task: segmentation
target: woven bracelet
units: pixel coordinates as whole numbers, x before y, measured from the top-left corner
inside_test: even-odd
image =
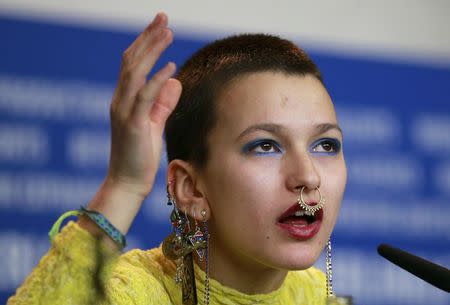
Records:
[[[112,224],[109,221],[105,216],[100,213],[96,211],[89,210],[81,206],[79,212],[80,215],[85,215],[93,221],[110,237],[114,240],[117,245],[122,249],[126,247],[126,239],[124,235]]]
[[[92,211],[85,208],[82,205],[79,210],[75,210],[69,211],[65,213],[61,216],[57,220],[52,227],[49,233],[50,240],[53,242],[60,229],[62,222],[67,218],[71,216],[76,216],[85,215],[93,221],[109,236],[114,240],[121,250],[126,246],[126,239],[124,235],[108,221],[106,217],[100,213],[96,211]]]

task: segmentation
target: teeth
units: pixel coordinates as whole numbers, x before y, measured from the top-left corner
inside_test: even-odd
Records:
[[[297,211],[296,211],[294,215],[297,216],[303,216],[305,215],[309,216],[313,216],[313,213],[309,211],[301,210]]]
[[[306,213],[302,210],[298,210],[300,211],[296,211],[294,215],[297,216],[302,216]]]

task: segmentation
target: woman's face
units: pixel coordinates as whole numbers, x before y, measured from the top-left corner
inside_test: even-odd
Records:
[[[337,217],[346,182],[346,170],[342,147],[342,138],[331,99],[323,85],[313,76],[288,75],[274,72],[261,72],[243,76],[229,84],[219,98],[217,106],[217,121],[208,138],[209,156],[205,169],[201,171],[199,181],[203,186],[205,196],[211,209],[209,228],[211,236],[210,245],[210,257],[225,264],[281,269],[304,269],[310,267],[318,258],[331,233]],[[303,196],[306,203],[313,204],[319,202],[318,186],[326,201],[322,212],[317,212],[314,217],[299,216],[294,213],[300,209],[297,201],[301,187],[305,187]]]

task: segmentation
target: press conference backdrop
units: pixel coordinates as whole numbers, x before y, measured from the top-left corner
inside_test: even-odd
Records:
[[[309,52],[323,72],[326,84],[336,105],[340,123],[344,132],[344,147],[349,173],[348,185],[340,216],[333,236],[335,289],[338,293],[354,295],[355,305],[395,305],[450,304],[449,295],[396,268],[377,256],[375,248],[381,242],[391,243],[449,268],[450,255],[450,67],[443,66],[359,56],[314,48]],[[3,16],[0,21],[0,303],[4,303],[49,248],[47,232],[61,213],[87,203],[99,186],[107,168],[109,145],[108,109],[117,76],[122,52],[133,40],[136,33],[36,21]],[[164,181],[166,164],[164,159],[153,191],[146,201],[129,234],[129,247],[149,248],[157,246],[170,231]],[[206,38],[185,34],[176,36],[175,42],[164,55],[159,66],[171,59],[180,64],[191,54],[207,42]],[[323,261],[317,264],[323,269]]]

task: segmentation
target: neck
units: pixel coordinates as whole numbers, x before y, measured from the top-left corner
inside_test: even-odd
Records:
[[[231,253],[220,247],[219,242],[215,242],[211,238],[209,245],[209,271],[210,277],[221,283],[221,284],[239,291],[246,294],[266,294],[277,290],[282,284],[287,274],[287,270],[281,270],[265,266],[253,260],[249,257],[242,256],[237,253]],[[199,262],[197,259],[197,264],[205,271],[205,262]]]

